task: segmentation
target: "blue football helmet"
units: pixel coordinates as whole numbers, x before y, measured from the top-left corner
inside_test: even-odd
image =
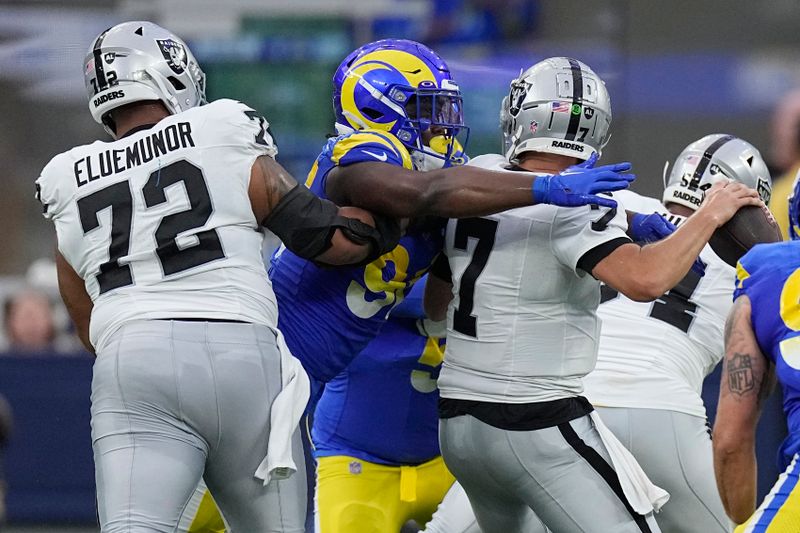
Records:
[[[424,169],[462,164],[466,161],[463,146],[455,138],[463,133],[465,146],[469,130],[463,123],[462,95],[445,62],[429,48],[417,42],[401,39],[384,39],[364,45],[347,56],[337,69],[333,77],[333,102],[338,133],[367,129],[387,131],[397,137],[409,150],[418,169]],[[423,133],[430,129],[433,135],[426,143],[423,139]]]

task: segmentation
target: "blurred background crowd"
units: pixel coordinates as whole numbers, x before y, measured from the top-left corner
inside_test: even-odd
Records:
[[[59,151],[106,137],[87,111],[82,65],[91,37],[122,20],[151,19],[186,39],[208,76],[208,99],[227,97],[243,100],[268,117],[280,150],[279,159],[296,177],[304,177],[333,127],[329,79],[341,59],[356,46],[380,37],[403,37],[425,42],[445,58],[464,92],[465,118],[472,131],[467,150],[472,155],[500,150],[499,103],[519,70],[552,55],[574,56],[590,65],[609,85],[614,115],[611,140],[603,155],[605,161],[630,160],[639,178],[633,188],[648,194],[661,195],[663,166],[691,141],[714,131],[735,134],[758,146],[770,166],[776,184],[772,209],[785,219],[785,199],[800,160],[800,4],[795,0],[775,0],[758,4],[744,0],[660,1],[652,0],[231,0],[0,0],[0,167],[3,171],[0,217],[0,293],[3,326],[0,339],[0,393],[8,397],[17,422],[6,457],[9,518],[14,522],[91,522],[93,514],[93,476],[88,438],[88,389],[92,359],[79,348],[58,297],[52,255],[55,238],[33,197],[33,182],[44,164]],[[0,447],[10,431],[10,409],[0,401]]]

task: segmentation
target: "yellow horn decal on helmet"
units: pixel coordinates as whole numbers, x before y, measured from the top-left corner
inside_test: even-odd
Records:
[[[363,122],[359,124],[350,124],[356,129],[374,129],[388,131],[393,127],[396,121],[389,123],[378,123],[371,120],[360,112],[355,102],[355,92],[356,86],[364,73],[372,70],[381,69],[389,70],[389,66],[373,63],[358,64],[350,68],[347,76],[343,82],[341,93],[341,103],[343,111],[352,115]]]
[[[384,69],[388,70],[392,67],[403,75],[407,81],[407,86],[418,87],[421,82],[426,81],[437,82],[431,70],[423,61],[409,53],[397,50],[381,50],[367,54],[359,59],[349,70],[348,75],[342,83],[341,96],[342,110],[360,120],[361,124],[350,124],[357,129],[367,128],[386,131],[390,131],[397,121],[389,123],[377,123],[362,114],[355,103],[355,90],[358,82],[366,72],[376,69]]]
[[[367,54],[358,60],[358,64],[362,64],[366,62],[381,62],[390,65],[400,72],[408,81],[408,85],[414,87],[418,87],[421,82],[426,81],[437,82],[432,72],[425,62],[410,53],[398,50],[380,50]]]

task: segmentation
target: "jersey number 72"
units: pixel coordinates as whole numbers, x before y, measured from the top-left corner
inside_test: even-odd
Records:
[[[147,208],[152,208],[167,201],[165,188],[183,181],[190,204],[190,209],[164,216],[155,231],[156,253],[165,276],[173,274],[225,257],[217,230],[211,229],[196,233],[197,244],[180,249],[176,241],[178,234],[205,225],[213,211],[210,195],[201,169],[186,160],[179,160],[152,173],[141,191]],[[100,226],[98,212],[111,207],[111,240],[109,246],[109,260],[99,266],[99,272],[96,277],[100,293],[134,284],[130,265],[120,264],[119,260],[130,253],[130,237],[133,218],[133,197],[128,180],[124,180],[99,190],[77,201],[81,224],[85,235]]]

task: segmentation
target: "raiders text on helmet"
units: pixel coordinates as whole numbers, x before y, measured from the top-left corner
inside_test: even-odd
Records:
[[[191,52],[183,41],[168,31],[150,22],[137,21],[123,23],[106,30],[93,41],[85,61],[85,81],[92,117],[113,136],[115,127],[108,115],[112,109],[138,101],[158,100],[164,104],[170,113],[176,113],[205,103],[205,76]]]
[[[732,135],[712,134],[704,137],[688,145],[676,159],[665,185],[663,200],[665,204],[670,202],[686,206],[696,210],[702,202],[705,192],[718,180],[727,179],[739,182],[757,191],[764,202],[769,203],[772,185],[770,173],[758,150],[749,143]]]
[[[565,57],[555,57],[540,62],[532,66],[511,82],[510,91],[502,102],[500,118],[507,160],[517,163],[519,154],[530,151],[547,152],[570,156],[584,160],[602,149],[608,140],[611,117],[610,99],[603,81],[585,63]]]

